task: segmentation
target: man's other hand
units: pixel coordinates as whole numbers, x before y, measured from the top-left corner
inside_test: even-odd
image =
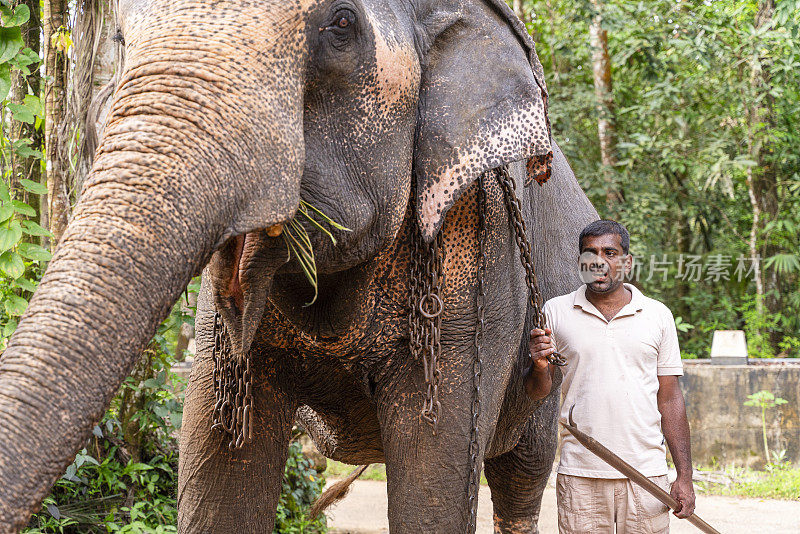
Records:
[[[691,478],[683,477],[679,477],[672,485],[670,493],[673,498],[678,501],[681,507],[674,511],[674,515],[681,519],[686,519],[694,513],[695,507],[695,494]]]

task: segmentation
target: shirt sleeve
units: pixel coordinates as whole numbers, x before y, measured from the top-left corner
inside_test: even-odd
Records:
[[[683,371],[678,340],[677,331],[673,315],[669,309],[665,307],[662,331],[662,338],[658,349],[657,366],[657,376],[664,376],[673,375],[678,376],[683,375]]]

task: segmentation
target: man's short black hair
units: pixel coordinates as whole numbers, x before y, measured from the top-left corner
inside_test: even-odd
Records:
[[[619,235],[622,248],[624,254],[628,254],[630,240],[629,233],[623,225],[613,220],[598,220],[587,225],[582,231],[579,237],[579,252],[583,252],[583,246],[584,238],[589,236],[596,237],[611,234]]]

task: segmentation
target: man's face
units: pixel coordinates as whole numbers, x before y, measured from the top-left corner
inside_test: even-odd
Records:
[[[623,283],[624,277],[630,270],[632,263],[632,256],[624,253],[621,243],[621,236],[614,234],[607,234],[599,236],[588,236],[584,238],[579,263],[580,274],[581,278],[587,285],[588,289],[596,293],[608,293],[614,291]]]

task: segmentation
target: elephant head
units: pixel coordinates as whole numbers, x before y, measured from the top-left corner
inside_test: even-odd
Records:
[[[72,458],[139,355],[189,280],[207,265],[215,301],[240,353],[246,351],[261,317],[276,273],[302,277],[275,230],[295,216],[301,198],[351,230],[336,232],[336,245],[309,227],[319,273],[343,273],[373,258],[396,238],[412,201],[423,239],[430,241],[442,225],[446,212],[482,172],[512,161],[533,158],[534,174],[543,174],[550,151],[544,84],[530,39],[508,8],[500,0],[173,0],[119,0],[119,27],[126,57],[94,163],[68,228],[0,364],[0,531],[19,529]]]

